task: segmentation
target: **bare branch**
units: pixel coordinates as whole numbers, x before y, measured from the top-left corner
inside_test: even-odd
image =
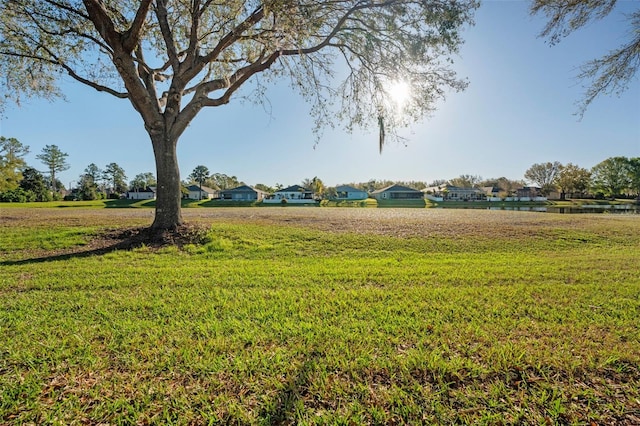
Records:
[[[578,104],[578,110],[576,114],[581,118],[590,104],[601,94],[620,94],[626,90],[629,84],[640,68],[640,9],[628,16],[630,27],[630,41],[601,58],[590,61],[581,66],[578,78],[589,83],[583,98]],[[618,0],[593,0],[589,1],[573,0],[562,1],[554,0],[534,0],[531,10],[532,14],[545,14],[549,20],[539,36],[548,37],[550,44],[556,44],[563,38],[594,20],[605,18],[612,12]]]
[[[541,37],[549,37],[550,43],[555,44],[574,31],[584,26],[590,21],[594,19],[601,19],[608,15],[616,5],[617,0],[592,0],[588,1],[578,0],[534,0],[530,10],[532,14],[542,13],[548,17],[548,21],[545,27],[540,34]]]
[[[68,74],[71,77],[77,81],[95,89],[100,92],[108,93],[118,98],[123,99],[129,98],[129,94],[125,92],[120,92],[111,88],[104,86],[82,77],[74,71],[72,67],[63,62],[49,51],[46,52],[53,57],[50,59],[42,56],[21,54],[19,53],[8,51],[0,51],[0,55],[10,56],[22,58],[26,58],[62,67]]]
[[[584,81],[587,80],[592,82],[579,106],[579,110],[577,114],[582,117],[591,103],[601,94],[614,94],[619,95],[627,89],[629,84],[640,69],[640,11],[637,11],[632,17],[632,28],[636,28],[635,35],[630,41],[619,48],[610,52],[601,58],[590,61],[581,67],[581,72],[577,77]]]

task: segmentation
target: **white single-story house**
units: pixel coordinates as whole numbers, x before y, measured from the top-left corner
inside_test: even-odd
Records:
[[[316,202],[312,191],[298,185],[295,185],[276,191],[273,195],[263,200],[264,203],[290,203],[299,204],[312,203]]]
[[[156,186],[149,186],[141,189],[132,189],[125,194],[127,199],[139,200],[156,199]]]
[[[250,186],[246,185],[242,185],[232,189],[224,190],[220,191],[220,200],[239,201],[258,201],[262,200],[269,195],[267,192],[259,190]]]
[[[377,200],[396,200],[419,199],[424,199],[424,194],[420,191],[416,189],[395,184],[384,188],[371,192],[371,196]]]
[[[217,198],[219,191],[213,189],[205,186],[200,187],[199,185],[188,185],[187,189],[189,193],[188,197],[189,199],[198,200],[210,199]]]
[[[368,194],[366,191],[358,189],[348,185],[341,185],[336,187],[336,195],[335,200],[363,200],[368,198]]]

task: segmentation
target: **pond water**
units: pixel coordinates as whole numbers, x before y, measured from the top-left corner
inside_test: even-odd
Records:
[[[623,205],[594,205],[572,206],[563,207],[557,206],[531,206],[513,207],[509,206],[493,207],[487,208],[490,210],[506,210],[529,211],[553,213],[566,214],[595,213],[633,214],[640,214],[640,206],[631,204],[627,204]]]

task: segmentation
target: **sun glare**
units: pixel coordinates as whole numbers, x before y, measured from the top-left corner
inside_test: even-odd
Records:
[[[402,107],[406,103],[409,98],[410,94],[410,87],[408,83],[404,81],[400,80],[391,83],[389,87],[389,94],[391,98],[396,104],[397,106]]]

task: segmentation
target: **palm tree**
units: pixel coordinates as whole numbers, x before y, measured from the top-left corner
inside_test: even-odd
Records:
[[[189,177],[194,181],[198,182],[199,186],[199,199],[202,200],[202,184],[209,176],[209,171],[207,167],[203,165],[198,165],[192,172]]]

